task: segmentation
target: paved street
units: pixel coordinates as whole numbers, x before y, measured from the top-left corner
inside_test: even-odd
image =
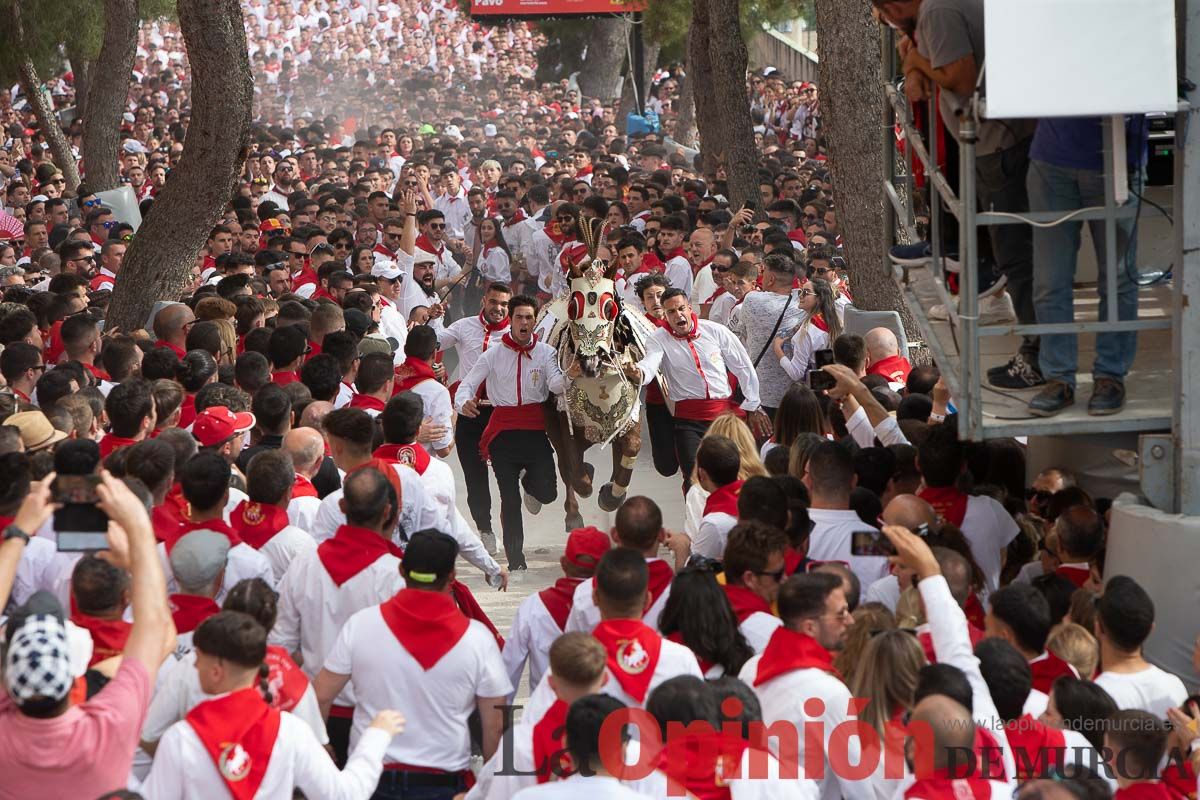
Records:
[[[564,489],[560,479],[558,502],[545,506],[537,516],[524,512],[525,550],[529,570],[514,574],[507,592],[499,592],[487,586],[481,572],[460,559],[459,576],[472,589],[481,605],[506,637],[516,608],[526,597],[551,584],[562,575],[559,560],[564,551],[566,538],[563,505]],[[645,444],[635,466],[629,494],[643,494],[654,498],[663,510],[665,526],[669,529],[682,529],[683,503],[679,475],[664,479],[653,468],[649,452],[649,435],[644,431],[642,439]],[[580,510],[586,525],[594,525],[606,531],[611,529],[615,513],[606,513],[597,506],[596,497],[600,486],[610,478],[611,452],[594,447],[587,452],[587,460],[596,466],[595,492],[591,498],[580,501]],[[466,502],[466,491],[455,451],[448,460],[456,474],[458,506],[466,518],[470,520]],[[493,519],[499,541],[499,493],[492,479]],[[517,698],[527,697],[529,689],[523,680]],[[505,564],[502,548],[497,557],[501,564]]]

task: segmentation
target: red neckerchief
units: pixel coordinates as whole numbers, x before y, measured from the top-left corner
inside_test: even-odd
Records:
[[[487,321],[481,310],[478,316],[479,321],[484,330],[485,335],[484,337],[483,350],[486,351],[490,334],[502,331],[509,327],[509,319],[506,317],[498,323],[493,324]]]
[[[294,371],[276,371],[271,373],[271,382],[281,386],[285,386],[300,381],[298,373]]]
[[[277,506],[244,500],[231,513],[231,526],[245,543],[256,550],[261,549],[269,540],[290,523],[286,510]]]
[[[435,255],[440,259],[444,251],[444,245],[435,246],[430,239],[424,234],[420,234],[416,239],[415,244],[416,248]]]
[[[710,661],[702,656],[694,650],[692,650],[693,654],[696,658],[702,673],[707,674],[709,670],[716,666],[715,662]],[[672,633],[664,636],[665,639],[674,643],[682,645],[691,649],[684,640],[680,631],[676,631]]]
[[[1079,678],[1078,672],[1070,664],[1055,654],[1047,650],[1038,658],[1029,662],[1029,666],[1032,674],[1032,684],[1033,688],[1046,694],[1050,693],[1054,681],[1060,677]]]
[[[969,497],[952,486],[942,487],[927,487],[918,492],[919,497],[929,503],[941,518],[961,529],[967,508]]]
[[[450,587],[453,599],[461,613],[469,620],[476,620],[485,626],[493,636],[501,652],[504,647],[504,638],[475,598],[469,587],[456,579],[452,582]]]
[[[645,253],[642,257],[639,267],[633,274],[634,275],[653,272],[662,273],[664,266],[663,261],[660,259],[655,251],[652,250]]]
[[[753,591],[742,586],[734,586],[727,583],[722,587],[730,603],[739,624],[755,613],[762,612],[767,614],[771,613],[770,605]]]
[[[1091,569],[1087,568],[1068,565],[1060,565],[1055,570],[1055,574],[1066,578],[1072,582],[1077,588],[1082,588],[1091,577]]]
[[[713,491],[706,500],[702,516],[717,513],[721,513],[738,518],[738,497],[744,481],[736,480]]]
[[[973,591],[969,594],[963,609],[969,623],[979,628],[983,628],[985,624],[986,613],[976,593]]]
[[[916,798],[923,800],[991,800],[991,786],[986,779],[973,774],[967,777],[959,778],[951,777],[947,769],[933,771],[932,775],[918,779],[904,793],[905,799]]]
[[[582,262],[589,254],[587,246],[580,242],[572,241],[563,246],[560,252],[559,259],[560,266],[564,274],[569,274],[572,267]]]
[[[538,592],[539,597],[560,631],[564,631],[568,616],[573,604],[573,598],[576,587],[582,582],[583,578],[561,577],[553,585]]]
[[[108,373],[92,364],[83,363],[83,366],[99,381],[109,381],[110,377]]]
[[[310,684],[304,672],[294,661],[285,648],[269,644],[264,661],[269,670],[267,680],[272,696],[271,706],[281,711],[290,711],[297,706]]]
[[[668,253],[663,253],[656,248],[655,251],[662,264],[665,264],[674,258],[679,257],[686,259],[686,253],[682,247],[678,247]]]
[[[1159,780],[1152,781],[1140,781],[1123,788],[1118,788],[1113,794],[1113,800],[1180,800],[1180,796],[1171,785]]]
[[[178,427],[185,429],[190,428],[195,421],[198,415],[195,406],[195,398],[194,394],[185,394],[181,403]]]
[[[428,452],[418,444],[385,444],[376,449],[372,454],[374,458],[393,463],[404,464],[415,470],[419,475],[423,475],[431,462],[431,458]]]
[[[898,355],[893,355],[872,364],[867,369],[867,375],[880,375],[892,382],[901,383],[905,381],[911,369],[911,365],[908,360]]]
[[[650,594],[650,609],[654,606],[665,591],[669,588],[674,577],[674,571],[670,564],[662,559],[655,558],[647,561],[647,565],[649,573],[648,590]]]
[[[355,393],[347,407],[374,410],[382,412],[386,406],[385,402],[377,398],[370,395]]]
[[[700,334],[699,321],[694,311],[691,316],[692,324],[690,330],[683,334],[678,333],[673,325],[668,324],[666,328],[674,338],[691,342],[698,338]]]
[[[527,219],[523,209],[518,209],[516,213],[509,221],[502,223],[503,227],[507,228],[523,222]]]
[[[310,340],[308,343],[310,352],[305,358],[305,361],[309,360],[316,356],[321,354],[322,350],[321,344]],[[315,293],[312,299],[315,301],[321,299],[316,295],[323,291],[319,289],[317,293]],[[326,295],[327,299],[333,300],[332,296]]]
[[[717,298],[727,293],[726,287],[722,286],[718,286],[716,290],[709,297],[705,302],[706,304],[710,304],[714,302]]]
[[[796,670],[813,668],[822,670],[840,678],[841,676],[834,666],[832,655],[811,636],[780,626],[773,633],[760,659],[753,685],[756,687],[776,677]]]
[[[559,779],[567,777],[575,771],[565,743],[565,723],[569,707],[563,700],[556,700],[541,719],[533,726],[532,733],[533,760],[537,783],[546,783],[553,779]]]
[[[167,341],[159,339],[153,344],[157,348],[163,348],[171,350],[173,352],[182,360],[186,354],[186,351],[182,348]]]
[[[574,176],[577,179],[588,176],[593,174],[594,170],[594,166],[589,164],[589,165],[578,169]]]
[[[118,449],[136,444],[138,442],[132,438],[120,437],[108,432],[99,442],[99,448],[101,459],[107,458],[112,453]]]
[[[165,533],[164,542],[169,555],[174,546],[184,535],[197,530],[210,530],[225,535],[229,541],[231,547],[241,543],[241,539],[235,531],[221,519],[206,520],[197,522],[185,518],[175,531]]]
[[[280,727],[280,712],[267,704],[257,688],[249,687],[196,705],[185,717],[210,756],[228,790],[235,800],[251,800],[256,797],[267,770]]]
[[[936,653],[933,644],[932,636],[928,629],[927,625],[918,628],[917,636],[929,663],[937,663]],[[968,621],[968,633],[972,648],[986,637],[984,631],[976,627]]]
[[[821,313],[813,314],[809,319],[809,322],[824,333],[829,331],[829,327],[827,322]]]
[[[296,288],[310,283],[319,285],[319,281],[318,274],[306,263],[302,269],[293,275],[293,286]]]
[[[397,394],[411,389],[423,381],[437,379],[431,364],[424,360],[411,356],[407,356],[400,366],[395,368],[396,379],[393,394]]]
[[[605,648],[609,671],[624,691],[640,704],[644,702],[661,653],[662,636],[639,620],[615,619],[602,621],[593,629],[593,635]]]
[[[689,265],[691,266],[693,277],[697,276],[700,271],[711,264],[712,258],[710,257],[705,261],[698,265],[691,265],[689,260]]]
[[[1190,800],[1196,800],[1197,792],[1197,774],[1190,761],[1184,758],[1171,757],[1168,764],[1161,772],[1161,780],[1177,793],[1180,797],[1184,797]]]
[[[377,532],[368,529],[347,525],[341,525],[333,536],[317,546],[318,557],[327,573],[336,586],[340,587],[367,568],[384,555],[391,554],[401,557],[403,552],[390,541]]]
[[[1029,763],[1024,759],[1015,759],[1017,771],[1016,779],[1021,781],[1030,780],[1043,775],[1045,768],[1057,762],[1057,751],[1062,750],[1066,745],[1065,737],[1062,731],[1045,725],[1031,716],[1027,714],[1020,718],[1006,723],[1005,730],[1010,748],[1014,753],[1019,751],[1028,754],[1033,763]]]
[[[785,574],[790,577],[798,572],[803,572],[803,566],[807,560],[804,554],[789,545],[784,555],[785,561]]]
[[[93,644],[92,656],[88,664],[89,668],[102,661],[122,653],[128,638],[132,624],[121,619],[107,620],[75,611],[70,618],[71,622],[90,633]]]
[[[670,737],[660,752],[658,766],[668,778],[668,796],[685,796],[705,800],[726,800],[733,795],[727,782],[737,777],[754,777],[740,775],[743,756],[751,744],[737,737],[714,732]]]
[[[293,485],[292,496],[293,499],[301,497],[316,497],[320,496],[309,478],[298,473],[295,475],[295,481]]]
[[[562,233],[557,221],[544,226],[543,232],[551,242],[560,247],[564,245],[569,241],[573,241],[573,236]]]
[[[402,647],[427,671],[434,666],[457,645],[469,627],[469,622],[449,595],[441,592],[405,588],[380,606],[380,612],[385,623]]]
[[[517,353],[516,381],[517,397],[517,405],[522,405],[522,358],[532,358],[531,354],[538,340],[536,334],[532,336],[527,344],[521,345],[516,342],[509,331],[504,333],[502,337],[502,343],[510,349]]]
[[[177,632],[181,634],[193,631],[205,620],[221,611],[220,607],[212,598],[194,595],[182,594],[169,594],[168,599]]]

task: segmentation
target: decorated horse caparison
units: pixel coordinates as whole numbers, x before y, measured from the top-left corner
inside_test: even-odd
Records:
[[[547,433],[556,452],[560,472],[567,487],[565,507],[567,531],[583,525],[577,498],[588,498],[593,492],[594,468],[583,460],[584,452],[593,445],[613,446],[613,469],[611,477],[600,489],[597,502],[602,510],[615,511],[624,500],[641,445],[641,414],[640,387],[625,376],[622,368],[643,358],[645,341],[655,329],[643,313],[622,303],[614,282],[616,265],[597,255],[598,226],[581,225],[581,231],[590,255],[569,269],[570,291],[542,307],[538,322],[539,337],[558,351],[560,366],[567,377],[567,387],[554,409],[547,406]]]

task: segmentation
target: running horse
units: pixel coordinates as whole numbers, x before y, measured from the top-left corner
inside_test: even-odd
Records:
[[[556,349],[567,384],[555,407],[547,406],[547,432],[557,456],[560,473],[566,486],[566,530],[583,526],[577,498],[588,498],[593,492],[594,468],[583,460],[584,452],[593,445],[613,446],[613,470],[610,480],[601,487],[597,503],[604,511],[614,511],[623,503],[641,445],[641,414],[640,387],[624,376],[623,365],[641,360],[646,339],[654,332],[654,326],[640,311],[623,305],[615,285],[616,265],[596,255],[599,233],[594,226],[581,226],[589,255],[568,266],[569,292],[542,307],[537,325],[542,340]]]

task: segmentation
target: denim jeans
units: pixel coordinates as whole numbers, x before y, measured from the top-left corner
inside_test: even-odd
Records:
[[[1039,324],[1074,322],[1073,285],[1081,239],[1082,221],[1069,221],[1053,227],[1034,228],[1034,301]],[[1032,211],[1067,211],[1090,206],[1103,206],[1105,201],[1104,172],[1060,167],[1033,159],[1028,174],[1028,192]],[[1119,321],[1137,319],[1136,240],[1132,238],[1133,219],[1117,220],[1117,308]],[[1096,334],[1096,355],[1092,375],[1124,380],[1136,355],[1136,332],[1109,332]],[[1064,381],[1074,389],[1078,364],[1077,336],[1072,333],[1041,336],[1040,365],[1044,378]],[[1106,274],[1105,221],[1088,220],[1099,270],[1099,319],[1106,320],[1108,303]],[[1141,189],[1140,173],[1131,169],[1130,178],[1135,192]]]

